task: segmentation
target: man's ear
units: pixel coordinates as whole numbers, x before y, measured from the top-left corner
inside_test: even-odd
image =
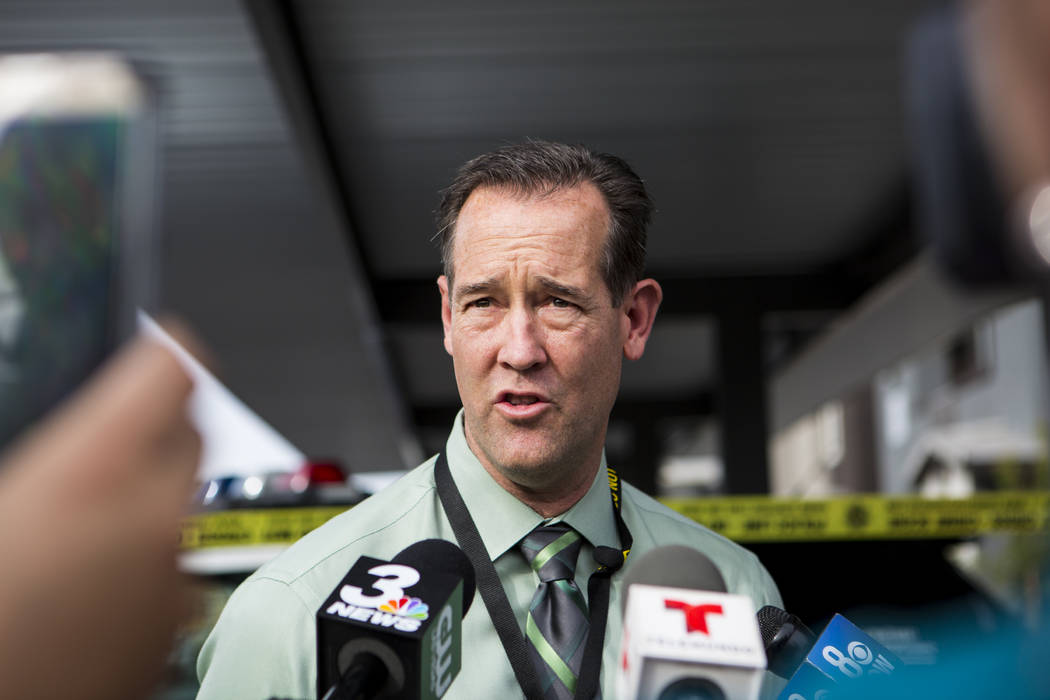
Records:
[[[441,296],[441,314],[444,333],[444,346],[448,354],[452,355],[451,332],[451,312],[450,299],[448,285],[448,278],[444,275],[440,275],[437,280],[437,284],[439,288]]]
[[[642,356],[660,304],[662,300],[662,290],[659,284],[653,279],[643,279],[637,283],[624,300],[622,307],[625,317],[625,323],[627,332],[624,344],[624,357],[630,360],[639,360]]]

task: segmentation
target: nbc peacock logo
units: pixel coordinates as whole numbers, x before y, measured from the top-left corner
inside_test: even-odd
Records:
[[[413,597],[399,597],[401,598],[388,600],[378,606],[378,610],[395,614],[404,617],[412,618],[422,621],[427,619],[429,615],[429,606],[420,599]]]

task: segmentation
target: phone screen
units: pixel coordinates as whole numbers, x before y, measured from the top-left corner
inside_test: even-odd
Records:
[[[119,107],[108,109],[48,109],[46,113],[21,115],[0,125],[0,448],[78,386],[98,366],[126,332],[130,313],[122,266],[149,262],[127,259],[125,201],[128,195],[129,148],[135,143],[138,117]]]

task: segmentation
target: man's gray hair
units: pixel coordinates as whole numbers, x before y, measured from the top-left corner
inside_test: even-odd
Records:
[[[456,224],[460,211],[472,192],[481,187],[503,189],[522,197],[543,196],[587,182],[596,186],[607,204],[611,222],[599,267],[615,306],[619,306],[644,272],[648,226],[655,208],[642,180],[623,159],[609,154],[596,152],[582,146],[543,141],[529,141],[504,147],[470,160],[461,167],[451,185],[442,192],[442,199],[436,216],[444,272],[451,284],[453,273],[452,253]]]

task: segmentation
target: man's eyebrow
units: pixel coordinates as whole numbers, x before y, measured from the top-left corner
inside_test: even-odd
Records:
[[[578,300],[589,300],[590,296],[584,289],[559,282],[551,278],[543,276],[538,276],[537,281],[543,288],[554,296],[565,297]]]
[[[453,298],[457,300],[467,296],[472,296],[478,294],[483,294],[492,290],[498,284],[494,278],[474,282],[456,287],[453,292]]]
[[[565,284],[549,277],[540,275],[535,278],[538,285],[551,295],[578,301],[590,301],[592,296],[582,288]],[[491,293],[493,289],[499,287],[499,281],[496,277],[464,284],[453,289],[453,299],[458,301],[464,298],[479,295],[485,295]]]

